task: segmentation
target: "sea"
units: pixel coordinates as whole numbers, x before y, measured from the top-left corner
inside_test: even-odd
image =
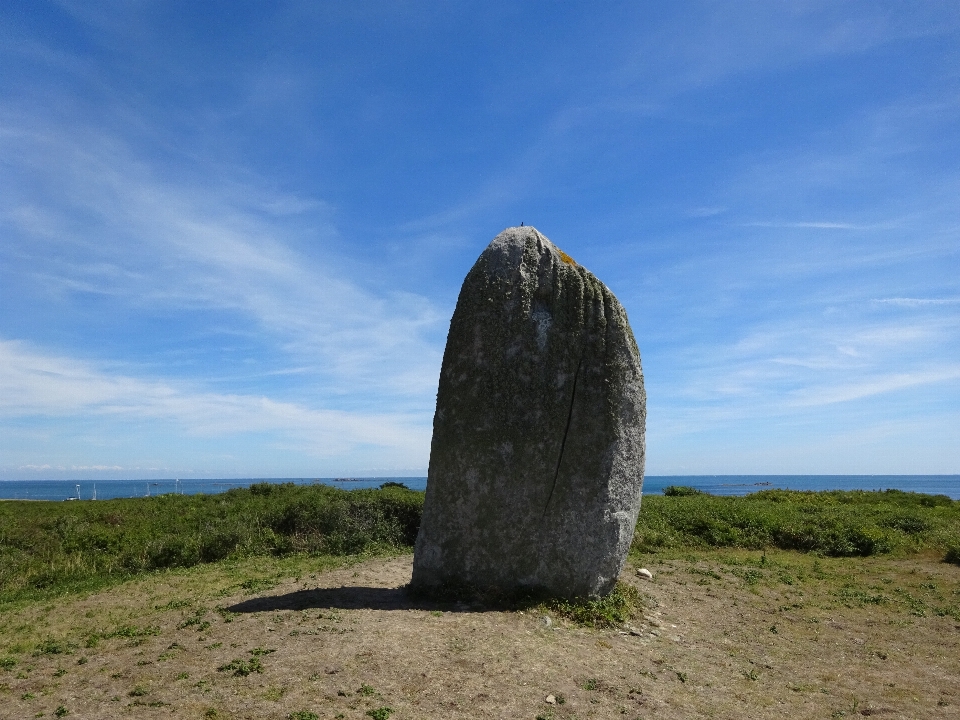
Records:
[[[245,478],[223,479],[99,480],[0,480],[0,499],[42,500],[49,501],[102,500],[170,494],[217,494],[236,488],[245,488],[254,483],[294,483],[300,485],[322,484],[345,489],[376,488],[388,482],[401,483],[414,490],[425,490],[427,477],[365,477],[361,478]],[[808,491],[843,490],[878,490],[895,489],[903,491],[947,496],[960,501],[960,475],[653,475],[644,477],[643,494],[662,494],[665,487],[681,485],[692,487],[714,495],[744,495],[766,489],[782,489]]]

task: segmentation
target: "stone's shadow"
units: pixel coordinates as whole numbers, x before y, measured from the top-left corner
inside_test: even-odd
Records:
[[[258,597],[242,601],[226,608],[229,612],[248,613],[284,610],[335,609],[409,610],[414,609],[431,610],[440,609],[450,612],[475,612],[485,609],[476,604],[469,604],[457,602],[444,602],[413,598],[408,593],[406,587],[392,588],[357,586],[345,586],[338,588],[321,588],[297,591],[280,595]]]

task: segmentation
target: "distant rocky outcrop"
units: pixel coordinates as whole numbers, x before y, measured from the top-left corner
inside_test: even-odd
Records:
[[[452,585],[507,592],[525,588],[562,596],[595,596],[610,592],[622,567],[633,535],[639,509],[644,465],[645,396],[639,352],[624,309],[606,286],[532,227],[513,227],[499,234],[482,254],[465,279],[451,323],[440,376],[425,504],[415,551],[412,586],[416,591]]]

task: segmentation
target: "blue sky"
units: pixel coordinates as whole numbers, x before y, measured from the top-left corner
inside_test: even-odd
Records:
[[[486,244],[508,225],[532,224],[607,284],[626,307],[641,350],[648,395],[648,473],[960,473],[960,5],[954,2],[335,2],[7,1],[0,10],[0,479],[139,477],[291,477],[426,474],[437,378],[446,332],[462,279]]]

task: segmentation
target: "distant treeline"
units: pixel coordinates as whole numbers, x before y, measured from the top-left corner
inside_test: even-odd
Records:
[[[261,483],[215,495],[164,495],[156,497],[61,503],[16,501],[0,502],[0,602],[98,587],[148,571],[256,555],[318,554],[329,555],[374,554],[411,548],[416,537],[425,494],[388,482],[380,489],[347,491],[325,486]],[[927,551],[940,553],[947,561],[960,563],[960,503],[947,497],[890,491],[806,492],[767,490],[742,497],[712,496],[688,488],[671,487],[661,496],[645,496],[632,548],[641,553],[690,548],[736,547],[753,549],[778,548],[840,556]]]

